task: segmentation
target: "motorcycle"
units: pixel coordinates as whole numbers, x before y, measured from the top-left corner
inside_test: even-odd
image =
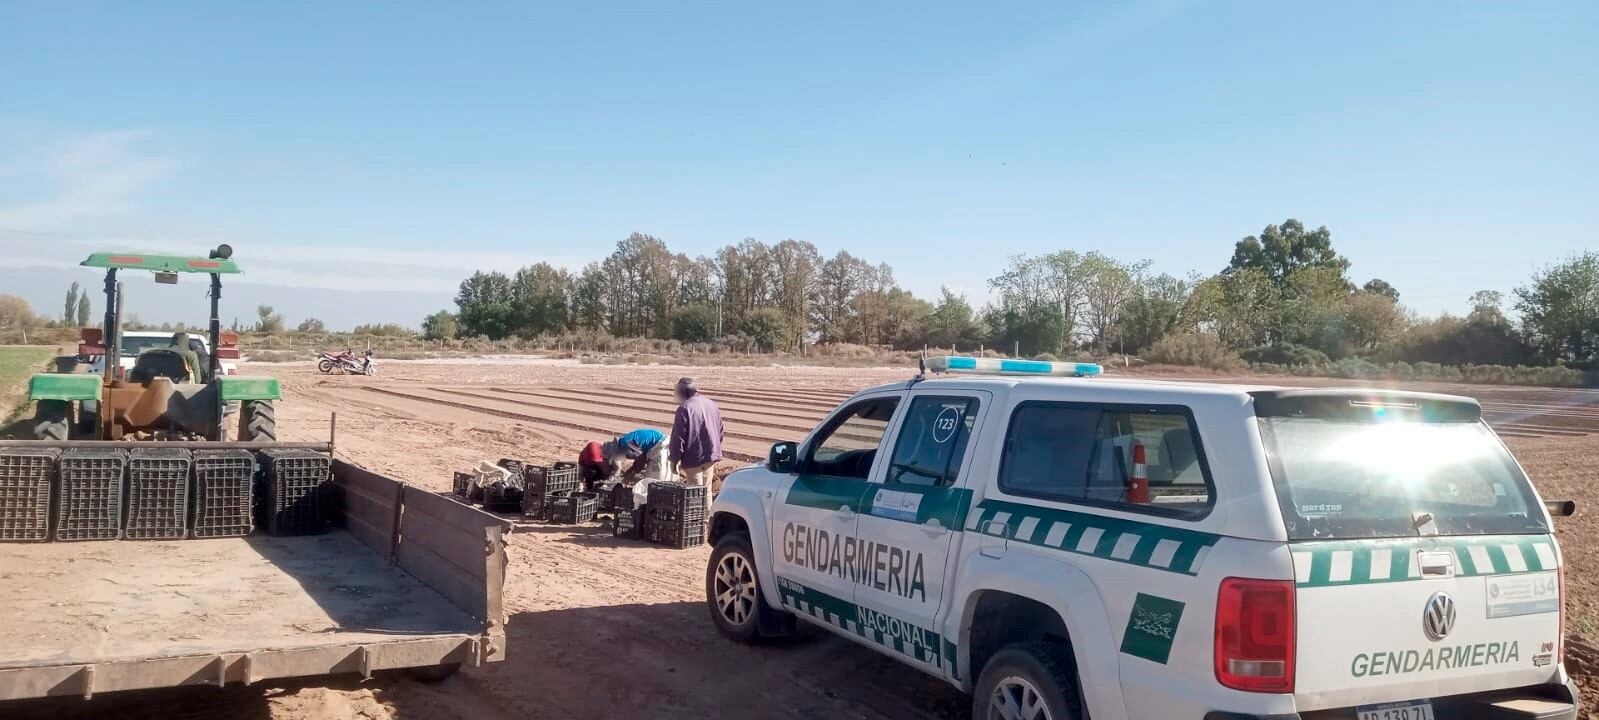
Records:
[[[367,350],[363,356],[358,357],[352,352],[348,350],[339,353],[319,352],[318,369],[325,374],[332,374],[336,372],[342,374],[358,374],[372,376],[377,375],[377,367],[371,350]]]
[[[337,369],[341,369],[350,363],[358,362],[352,351],[348,350],[337,352],[319,351],[318,356],[317,369],[324,374],[331,374]]]

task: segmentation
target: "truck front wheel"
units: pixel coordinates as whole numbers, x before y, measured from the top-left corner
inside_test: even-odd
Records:
[[[707,567],[706,588],[708,606],[715,625],[722,634],[735,641],[750,644],[785,634],[777,629],[791,627],[779,617],[782,611],[770,607],[762,596],[750,540],[743,533],[731,533],[716,544]]]
[[[974,691],[972,720],[1078,720],[1081,716],[1075,677],[1070,661],[1063,655],[1070,650],[1057,643],[1043,642],[1029,642],[1009,645],[994,654],[983,668]]]

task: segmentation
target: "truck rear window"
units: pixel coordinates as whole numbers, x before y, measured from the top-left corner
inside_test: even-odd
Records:
[[[1468,535],[1549,532],[1526,477],[1494,434],[1481,422],[1378,422],[1338,418],[1296,417],[1260,417],[1260,426],[1290,539],[1401,537],[1424,535]]]

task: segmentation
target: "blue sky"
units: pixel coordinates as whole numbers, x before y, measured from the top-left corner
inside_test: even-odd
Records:
[[[0,4],[0,237],[9,267],[68,265],[91,246],[186,250],[224,239],[238,247],[253,282],[317,292],[329,288],[396,291],[442,307],[467,270],[549,260],[574,268],[602,256],[631,231],[648,232],[693,255],[745,238],[800,239],[894,265],[902,284],[925,296],[948,284],[980,301],[1008,255],[1071,248],[1153,260],[1156,269],[1177,274],[1222,268],[1236,239],[1288,217],[1330,227],[1357,280],[1384,277],[1420,312],[1460,311],[1474,289],[1510,290],[1539,267],[1593,246],[1599,222],[1599,3],[801,3],[17,3]],[[364,313],[413,313],[410,305],[382,302]],[[341,263],[358,258],[377,266],[354,274]]]

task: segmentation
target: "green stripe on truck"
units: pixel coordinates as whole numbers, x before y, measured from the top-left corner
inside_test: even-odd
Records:
[[[1351,541],[1297,542],[1289,545],[1296,571],[1296,586],[1303,588],[1330,587],[1420,580],[1418,552],[1447,552],[1453,556],[1455,576],[1469,577],[1550,571],[1558,568],[1553,540],[1548,535],[1495,535],[1497,536],[1376,539]]]
[[[1003,525],[1010,541],[1190,576],[1197,575],[1203,556],[1219,539],[1218,535],[1164,525],[999,500],[984,500],[969,517],[966,530],[993,535],[994,524]]]

